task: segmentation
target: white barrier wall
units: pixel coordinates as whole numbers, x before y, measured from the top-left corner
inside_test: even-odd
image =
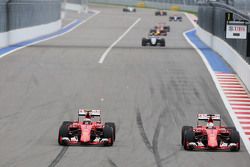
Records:
[[[48,34],[49,34],[58,30],[61,28],[61,20],[58,20],[58,21],[46,24],[24,28],[19,29],[10,31],[8,33],[8,43],[9,45],[17,43],[28,40],[41,36]]]
[[[0,48],[8,45],[8,33],[7,32],[4,32],[0,33]]]
[[[215,51],[221,55],[234,70],[238,75],[241,79],[249,91],[250,89],[250,65],[246,63],[246,61],[229,45],[221,39],[215,36],[214,36],[200,27],[196,27],[197,31],[196,32],[198,36],[204,43],[210,47]]]
[[[14,44],[28,40],[32,39],[48,34],[52,33],[60,29],[62,25],[62,19],[63,19],[65,15],[65,11],[64,10],[61,14],[61,17],[63,17],[59,20],[46,24],[24,28],[16,29],[11,31],[5,32],[0,33],[0,48],[6,47],[6,46]],[[64,5],[64,9],[66,10],[70,10],[75,11],[80,13],[82,12],[86,12],[88,8],[88,5],[86,4],[83,5],[70,3],[65,3]]]
[[[77,11],[79,13],[83,11],[83,6],[82,6],[78,4],[69,3],[65,3],[64,9],[67,10]]]

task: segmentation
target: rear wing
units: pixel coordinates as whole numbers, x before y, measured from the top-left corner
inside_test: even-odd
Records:
[[[85,116],[89,114],[89,116],[94,117],[100,117],[101,115],[101,110],[93,110],[83,109],[79,109],[78,114],[78,116]]]
[[[221,119],[220,114],[198,114],[197,126],[199,126],[199,121],[207,121],[207,122],[211,119],[214,121],[219,121],[219,126],[221,126]]]
[[[212,120],[219,121],[221,120],[220,114],[198,114],[198,120],[209,120],[211,117]]]

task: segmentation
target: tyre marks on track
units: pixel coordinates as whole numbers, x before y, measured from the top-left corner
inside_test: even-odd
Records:
[[[57,156],[51,163],[48,167],[55,167],[60,161],[61,160],[68,149],[68,146],[64,146],[61,150]]]
[[[148,149],[149,151],[153,153],[153,150],[150,142],[148,138],[147,137],[145,130],[143,126],[143,124],[140,111],[139,110],[138,108],[137,110],[137,114],[136,118],[138,127],[140,132],[140,134],[142,138],[144,143]]]
[[[159,139],[161,125],[160,120],[164,113],[164,112],[161,113],[158,119],[156,128],[154,133],[153,138],[152,145],[150,142],[146,134],[145,130],[143,126],[143,123],[139,109],[137,109],[137,113],[136,117],[137,123],[140,133],[140,134],[142,138],[144,143],[150,152],[152,152],[156,163],[157,167],[163,167],[158,149],[158,137]]]
[[[113,162],[115,161],[113,161],[109,158],[108,157],[108,161],[111,167],[119,167]]]

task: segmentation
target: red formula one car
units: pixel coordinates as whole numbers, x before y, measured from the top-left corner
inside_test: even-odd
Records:
[[[115,123],[111,122],[102,123],[101,120],[101,111],[99,110],[88,110],[80,109],[78,113],[78,120],[73,122],[69,121],[64,121],[59,129],[58,141],[59,145],[63,145],[68,146],[66,145],[85,144],[91,144],[93,145],[98,144],[98,145],[102,144],[105,146],[112,146],[114,141],[115,141]]]
[[[227,127],[221,126],[221,122],[220,115],[218,114],[198,114],[198,116],[197,127],[193,128],[192,126],[183,126],[182,128],[182,132],[181,143],[185,150],[197,150],[199,149],[216,150],[240,151],[240,137],[239,133],[236,129],[235,127]]]

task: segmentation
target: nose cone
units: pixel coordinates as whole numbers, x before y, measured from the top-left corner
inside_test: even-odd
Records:
[[[213,148],[217,147],[218,145],[217,139],[217,135],[211,134],[208,136],[208,147]]]
[[[208,147],[213,148],[214,148],[218,147],[218,143],[217,138],[218,131],[215,129],[207,129],[207,133]]]
[[[83,143],[91,142],[90,141],[90,139],[91,127],[82,127],[81,139],[79,140]]]
[[[154,46],[156,43],[157,39],[153,37],[151,38],[151,42]]]

